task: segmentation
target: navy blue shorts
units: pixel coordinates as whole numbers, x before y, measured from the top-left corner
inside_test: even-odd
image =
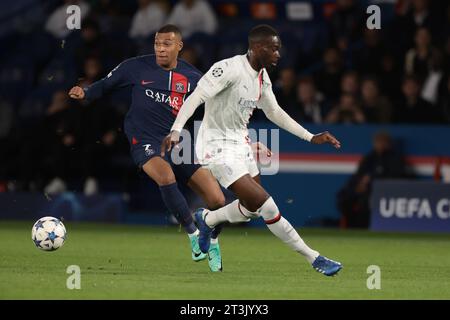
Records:
[[[160,154],[163,137],[154,137],[138,133],[136,130],[128,130],[125,131],[130,145],[130,152],[133,160],[137,166],[141,169],[145,163],[155,156],[161,156]],[[194,163],[190,164],[185,163],[177,164],[173,163],[169,153],[166,153],[164,158],[171,166],[177,180],[178,182],[187,183],[191,176],[202,166]]]

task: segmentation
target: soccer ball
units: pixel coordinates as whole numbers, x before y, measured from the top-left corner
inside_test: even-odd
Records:
[[[47,251],[53,251],[59,248],[63,245],[67,235],[65,226],[58,218],[47,216],[43,217],[36,221],[32,228],[32,239],[37,248]]]

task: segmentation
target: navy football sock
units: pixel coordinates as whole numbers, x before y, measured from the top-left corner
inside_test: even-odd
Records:
[[[180,191],[178,187],[176,182],[172,184],[159,187],[161,194],[163,200],[170,213],[174,215],[177,219],[179,223],[183,226],[188,234],[194,233],[197,229],[195,225],[189,208],[186,199]]]

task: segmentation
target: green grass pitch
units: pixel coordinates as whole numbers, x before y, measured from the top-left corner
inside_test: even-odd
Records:
[[[31,240],[32,222],[12,222],[0,221],[0,299],[450,299],[450,235],[372,233],[360,231],[314,230],[299,230],[305,241],[323,254],[344,264],[344,268],[337,277],[326,277],[314,271],[306,261],[276,238],[266,229],[227,227],[222,234],[220,242],[224,261],[224,273],[211,273],[206,261],[192,262],[190,255],[190,249],[187,236],[176,227],[159,227],[77,223],[65,222],[68,233],[68,239],[62,248],[53,252],[45,252],[37,249]],[[69,265],[78,265],[81,269],[81,290],[70,290],[66,288],[66,281],[69,276],[65,271]],[[369,290],[366,285],[369,275],[366,268],[370,265],[378,265],[381,270],[381,290]]]

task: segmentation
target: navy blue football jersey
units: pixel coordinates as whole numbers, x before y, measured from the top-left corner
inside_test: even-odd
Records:
[[[104,78],[84,89],[86,99],[90,100],[98,98],[109,91],[131,85],[132,96],[130,108],[125,118],[125,131],[129,137],[131,136],[127,131],[137,132],[139,137],[147,137],[154,141],[161,141],[169,133],[175,119],[186,98],[195,88],[202,75],[197,69],[182,59],[178,59],[177,67],[169,71],[162,68],[156,63],[155,54],[131,58],[124,61],[115,68]],[[140,143],[133,133],[131,144],[136,144]]]

